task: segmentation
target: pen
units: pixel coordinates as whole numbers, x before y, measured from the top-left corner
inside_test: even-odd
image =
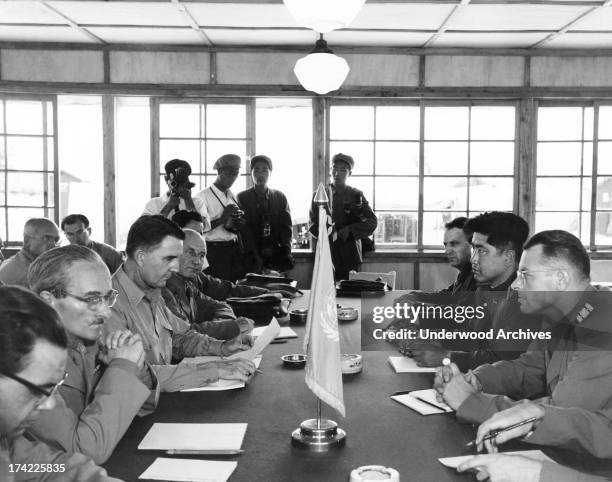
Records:
[[[505,428],[497,430],[494,430],[488,433],[482,440],[490,440],[495,438],[498,434],[509,431],[513,429],[536,421],[536,417],[530,417],[530,418],[514,424]],[[476,440],[472,441],[465,445],[467,446],[472,446],[476,445]]]
[[[256,372],[260,374],[264,374],[264,372],[259,369],[256,369]]]
[[[420,397],[416,396],[413,397],[416,398],[416,399],[439,410],[441,410],[444,412],[448,411],[447,410],[441,406],[438,405],[424,399]]]
[[[166,450],[166,454],[171,455],[238,455],[244,453],[244,450],[238,449],[240,450],[192,450],[174,449]]]
[[[397,391],[392,394],[392,396],[408,394],[413,391],[411,390],[408,390],[404,391]]]

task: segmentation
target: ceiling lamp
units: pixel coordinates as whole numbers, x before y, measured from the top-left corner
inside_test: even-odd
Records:
[[[331,91],[338,90],[346,78],[350,69],[345,59],[336,55],[328,48],[327,43],[321,34],[312,51],[306,56],[299,59],[294,68],[294,72],[300,83],[306,90],[314,92],[318,94],[326,94]]]
[[[365,3],[365,0],[283,0],[288,9],[298,25],[314,30],[320,33],[325,33],[348,26],[355,18]]]

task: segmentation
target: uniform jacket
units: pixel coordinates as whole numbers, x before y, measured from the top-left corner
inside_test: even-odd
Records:
[[[263,294],[268,293],[268,289],[253,286],[243,285],[238,285],[230,281],[214,277],[204,273],[199,273],[195,281],[194,282],[199,290],[204,294],[214,299],[223,301],[230,297],[246,297],[257,296]]]
[[[13,256],[3,262],[0,266],[0,282],[1,282],[7,285],[19,285],[27,288],[27,274],[30,264],[34,261],[35,257],[29,251],[23,248]]]

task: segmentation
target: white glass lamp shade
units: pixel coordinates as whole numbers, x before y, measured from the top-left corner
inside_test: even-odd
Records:
[[[300,83],[306,90],[314,92],[318,94],[325,94],[331,91],[338,90],[346,78],[350,69],[345,59],[332,53],[311,53],[306,56],[299,59],[294,68],[294,72]]]
[[[326,33],[330,31],[346,27],[353,21],[365,3],[365,0],[283,0],[288,9],[298,25],[314,30],[320,33]]]

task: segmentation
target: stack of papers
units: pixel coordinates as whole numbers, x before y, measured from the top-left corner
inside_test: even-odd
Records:
[[[240,358],[251,360],[253,360],[262,353],[262,352],[278,335],[280,331],[280,326],[274,317],[267,327],[265,327],[257,337],[251,349],[235,353],[227,358],[231,359]],[[255,336],[255,329],[253,332],[253,336]]]
[[[279,332],[275,339],[284,339],[297,338],[297,333],[290,327],[284,326],[286,327],[281,327]],[[258,338],[266,328],[266,327],[257,327],[253,329],[252,335],[254,338]]]
[[[503,455],[518,455],[530,458],[535,460],[547,462],[556,463],[539,450],[529,450],[527,451],[504,452]],[[461,456],[441,458],[438,459],[441,463],[447,467],[455,469],[462,463],[467,460],[472,458],[475,455],[468,455],[466,456]]]
[[[390,396],[392,399],[416,411],[422,415],[427,415],[445,413],[450,413],[454,411],[452,408],[445,403],[436,401],[436,391],[433,389],[425,389],[411,392],[407,394]]]
[[[230,380],[220,379],[219,381],[202,387],[193,388],[181,390],[181,392],[206,391],[219,391],[243,388],[246,386],[245,382],[234,380]],[[221,357],[213,356],[199,356],[201,357],[184,358],[181,363],[195,364],[217,360],[218,361],[223,359]],[[262,358],[261,354],[251,361],[255,364],[256,368],[259,368]]]
[[[237,466],[237,462],[228,461],[228,462],[185,459],[157,458],[151,466],[144,472],[140,475],[139,479],[169,481],[194,482],[226,482],[229,478]]]
[[[197,452],[201,453],[240,452],[242,444],[247,427],[247,423],[155,423],[138,446],[138,450],[158,450],[178,452],[182,451],[190,453]]]
[[[394,369],[396,373],[436,373],[436,368],[419,367],[414,359],[408,357],[400,356],[391,356],[387,359]]]

